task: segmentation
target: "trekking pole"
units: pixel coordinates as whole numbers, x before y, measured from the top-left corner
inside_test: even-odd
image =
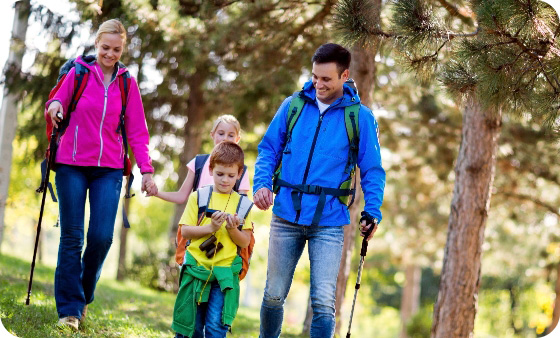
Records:
[[[54,163],[56,151],[54,151],[56,147],[58,128],[53,127],[50,140],[49,149],[49,155],[47,159],[45,175],[44,179],[41,184],[37,192],[43,192],[37,231],[35,241],[33,257],[31,265],[30,277],[27,292],[26,305],[30,305],[30,300],[32,284],[33,277],[38,246],[45,203],[49,180],[51,165],[51,163]],[[57,116],[58,118],[62,119],[62,114],[58,111]]]
[[[360,287],[361,277],[363,265],[367,251],[368,243],[368,238],[374,229],[376,228],[377,224],[376,220],[374,220],[371,227],[367,230],[362,241],[362,245],[360,255],[361,257],[358,271],[357,280],[355,287],[355,291],[352,305],[350,318],[349,322],[348,331],[346,337],[347,338],[351,337],[351,328],[353,315],[358,291]]]

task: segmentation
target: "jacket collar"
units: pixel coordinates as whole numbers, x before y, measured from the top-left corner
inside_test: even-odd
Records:
[[[95,71],[96,64],[97,64],[95,55],[82,55],[84,56],[79,56],[77,57],[75,62],[79,63],[87,68],[91,71]],[[128,71],[124,64],[120,61],[115,65],[116,73],[114,73],[113,77],[121,75],[127,71]]]
[[[349,85],[345,83],[343,86],[343,96],[334,101],[331,105],[337,105],[343,107],[349,106],[361,102],[357,90],[353,88]],[[302,96],[308,100],[315,102],[316,100],[316,91],[311,80],[307,81],[302,88]]]

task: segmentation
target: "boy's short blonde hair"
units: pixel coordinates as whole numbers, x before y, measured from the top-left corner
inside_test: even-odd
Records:
[[[102,23],[97,31],[96,36],[95,42],[98,43],[101,38],[102,34],[106,33],[113,34],[119,34],[123,42],[123,46],[126,45],[127,37],[127,32],[123,24],[117,19],[111,19]]]
[[[214,122],[211,130],[211,134],[215,132],[220,122],[222,122],[230,124],[234,126],[236,130],[237,134],[239,137],[241,133],[241,129],[239,121],[232,115],[226,114],[223,115],[219,116]]]
[[[229,141],[223,141],[214,147],[214,148],[210,156],[209,163],[209,167],[211,171],[217,165],[229,166],[238,165],[238,172],[241,173],[244,167],[244,155],[243,151],[240,146],[233,142]]]

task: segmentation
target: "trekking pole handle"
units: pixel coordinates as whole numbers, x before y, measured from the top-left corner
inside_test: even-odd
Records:
[[[377,227],[378,223],[376,219],[373,219],[371,223],[370,222],[371,225],[369,229],[364,233],[364,237],[362,241],[361,253],[359,254],[363,257],[365,257],[367,253],[368,243],[368,238],[376,227]],[[365,224],[368,225],[368,223]]]

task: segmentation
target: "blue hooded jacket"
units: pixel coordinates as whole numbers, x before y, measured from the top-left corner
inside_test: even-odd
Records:
[[[306,102],[299,118],[292,131],[291,141],[286,145],[288,111],[292,97],[286,98],[276,113],[259,145],[254,180],[254,193],[264,187],[272,190],[273,174],[282,161],[281,175],[282,179],[292,184],[307,184],[333,188],[338,188],[349,176],[345,171],[349,153],[349,143],[344,120],[344,108],[360,102],[357,91],[344,83],[343,96],[334,101],[325,111],[321,119],[316,100],[316,93],[312,82],[308,81],[303,88],[303,98]],[[359,115],[359,148],[357,164],[361,171],[361,183],[365,201],[365,211],[380,221],[382,217],[380,207],[382,203],[385,183],[385,172],[381,164],[380,146],[378,139],[378,126],[371,110],[361,104]],[[281,187],[274,200],[273,213],[278,216],[296,224],[311,225],[320,195],[303,194],[301,200],[301,211],[297,212],[294,208],[291,195],[291,187]],[[319,226],[337,226],[350,224],[348,208],[335,196],[327,195]]]

